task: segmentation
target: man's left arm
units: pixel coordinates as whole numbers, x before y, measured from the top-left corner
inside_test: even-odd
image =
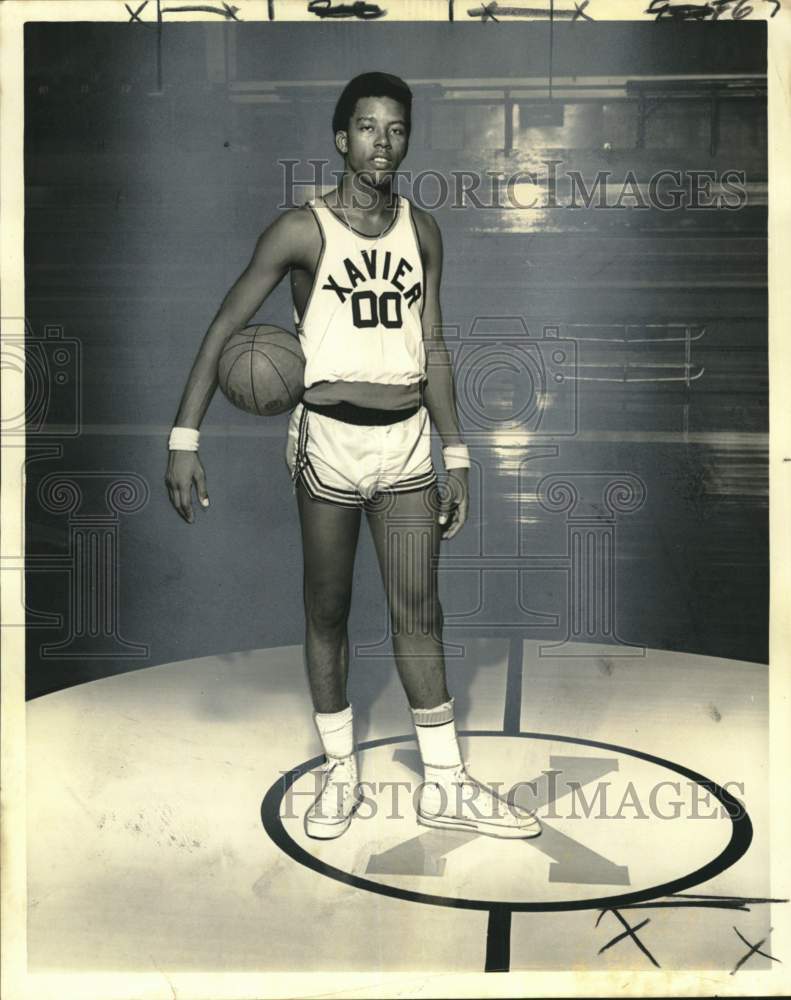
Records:
[[[466,520],[469,503],[469,468],[464,466],[464,447],[459,423],[452,360],[443,337],[440,298],[443,251],[440,230],[434,218],[424,211],[413,209],[423,258],[424,284],[424,299],[422,315],[423,340],[425,349],[427,382],[424,392],[424,401],[442,442],[448,477],[447,483],[448,489],[444,491],[439,521],[444,528],[442,539],[450,539],[456,535]]]

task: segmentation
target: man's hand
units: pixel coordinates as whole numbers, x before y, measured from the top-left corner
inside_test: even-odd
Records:
[[[462,528],[467,518],[469,503],[469,473],[467,469],[461,468],[448,470],[447,474],[446,487],[441,498],[441,507],[438,519],[440,524],[444,529],[441,536],[442,540],[448,540],[454,537]]]
[[[195,483],[197,496],[202,506],[209,507],[205,472],[196,452],[190,451],[174,450],[169,452],[168,467],[165,480],[171,503],[182,518],[189,523],[193,523],[194,519],[192,508],[192,484]]]

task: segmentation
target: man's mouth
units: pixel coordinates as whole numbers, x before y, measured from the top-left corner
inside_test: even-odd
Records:
[[[372,162],[379,167],[387,167],[391,165],[391,160],[386,157],[379,156],[372,158]]]

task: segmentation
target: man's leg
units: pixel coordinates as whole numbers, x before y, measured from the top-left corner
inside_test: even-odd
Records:
[[[348,827],[359,801],[352,712],[346,696],[349,660],[347,626],[351,597],[354,560],[359,532],[360,510],[310,499],[300,482],[297,489],[303,548],[304,576],[304,600],[306,624],[305,655],[316,725],[326,757],[319,793],[305,815],[305,830],[310,837],[332,839],[341,835]]]
[[[348,671],[348,640],[347,627],[351,598],[354,563],[360,524],[360,510],[310,499],[301,483],[297,491],[302,538],[304,574],[303,587],[306,626],[305,653],[310,688],[315,711],[319,713],[336,713],[347,707],[346,690]]]
[[[442,640],[443,616],[438,594],[437,575],[441,530],[437,522],[436,503],[432,498],[434,486],[421,491],[381,495],[370,505],[367,514],[390,611],[394,652],[398,671],[411,708],[428,709],[448,700]]]
[[[367,512],[390,609],[393,644],[398,671],[412,711],[425,778],[417,804],[418,822],[434,827],[469,830],[501,838],[522,838],[538,836],[542,827],[531,813],[509,804],[468,774],[461,758],[456,732],[453,701],[448,693],[442,643],[443,618],[438,592],[438,565],[441,531],[438,523],[434,487],[425,490],[380,496]]]

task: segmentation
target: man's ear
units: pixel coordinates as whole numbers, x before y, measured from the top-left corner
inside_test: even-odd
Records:
[[[345,156],[348,152],[348,135],[346,131],[339,130],[335,136],[335,142],[337,150],[340,154]]]

